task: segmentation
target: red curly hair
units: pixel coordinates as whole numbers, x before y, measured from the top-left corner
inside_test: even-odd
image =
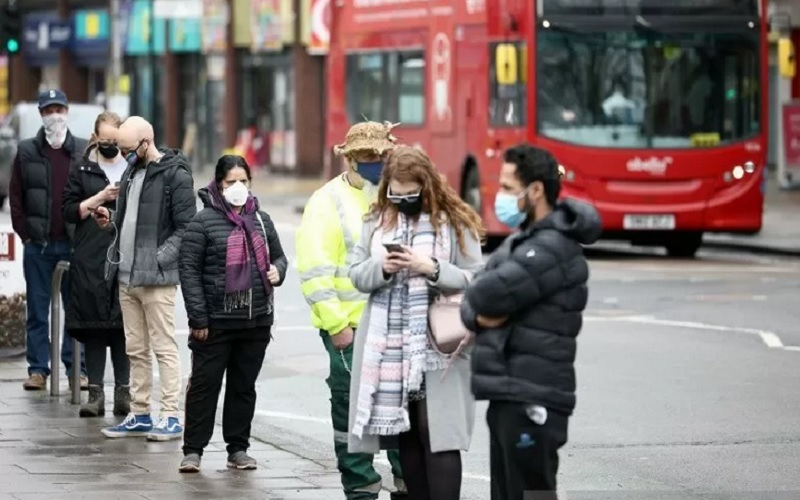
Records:
[[[381,218],[383,229],[393,229],[397,222],[398,209],[396,205],[388,200],[389,181],[412,182],[420,184],[423,203],[422,211],[430,215],[431,222],[438,235],[443,221],[454,227],[461,251],[465,252],[464,232],[468,231],[480,241],[484,241],[485,231],[481,218],[473,208],[461,199],[434,167],[428,155],[419,148],[407,146],[396,146],[388,155],[378,189],[378,197],[367,216],[369,218]]]

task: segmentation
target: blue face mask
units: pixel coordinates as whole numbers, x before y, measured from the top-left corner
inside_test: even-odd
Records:
[[[518,200],[527,193],[527,191],[517,197],[517,195],[504,193],[497,193],[495,201],[495,215],[500,222],[509,227],[515,229],[519,227],[524,221],[528,214],[518,208]]]
[[[381,175],[385,164],[381,161],[375,162],[357,162],[357,171],[364,179],[372,184],[377,186],[380,182]]]

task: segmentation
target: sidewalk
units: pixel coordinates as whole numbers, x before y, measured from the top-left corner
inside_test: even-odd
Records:
[[[163,500],[194,499],[286,499],[331,500],[342,496],[338,472],[331,461],[310,461],[266,443],[254,441],[249,452],[260,463],[257,471],[237,471],[227,469],[225,447],[219,426],[204,456],[200,474],[178,474],[177,469],[181,456],[181,442],[149,443],[143,438],[112,440],[103,437],[98,430],[115,422],[108,403],[106,418],[82,419],[77,417],[78,407],[70,404],[66,380],[62,379],[62,398],[51,398],[48,391],[24,392],[21,385],[26,365],[23,361],[0,362],[0,500],[143,499]]]
[[[763,223],[761,233],[752,236],[731,234],[704,234],[704,246],[748,251],[756,253],[766,253],[780,255],[800,256],[800,191],[785,191],[780,189],[774,181],[774,175],[770,174],[765,200]]]

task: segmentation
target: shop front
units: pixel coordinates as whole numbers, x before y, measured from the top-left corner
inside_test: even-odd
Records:
[[[59,50],[69,46],[71,36],[69,23],[62,21],[57,12],[37,12],[26,15],[23,20],[23,29],[21,49],[24,65],[38,74],[39,88],[25,89],[23,100],[29,101],[34,100],[40,89],[45,88],[60,87],[59,68]]]
[[[90,102],[105,105],[106,76],[106,69],[109,65],[110,57],[110,21],[108,11],[101,9],[75,11],[72,15],[73,32],[71,48],[73,62],[79,66],[87,69],[87,94]]]
[[[288,0],[234,0],[233,16],[234,44],[236,48],[236,71],[239,76],[238,107],[238,147],[245,151],[256,167],[266,167],[276,171],[294,171],[297,165],[296,116],[296,75],[292,47],[295,37],[294,24],[292,18],[292,2]]]
[[[152,5],[151,0],[134,0],[130,5],[131,9],[128,21],[125,56],[125,72],[129,75],[131,96],[130,109],[132,115],[142,116],[153,124],[157,144],[162,145],[166,139],[165,130],[166,117],[165,112],[167,105],[164,89],[165,84],[162,57],[165,51],[166,41],[166,20],[153,18]]]

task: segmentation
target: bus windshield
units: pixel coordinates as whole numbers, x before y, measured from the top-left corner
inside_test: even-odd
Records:
[[[686,148],[718,145],[752,138],[760,132],[760,56],[757,29],[752,33],[665,33],[658,31],[621,30],[603,31],[570,31],[552,27],[539,30],[537,41],[537,123],[539,135],[560,141],[588,146],[615,148]]]

